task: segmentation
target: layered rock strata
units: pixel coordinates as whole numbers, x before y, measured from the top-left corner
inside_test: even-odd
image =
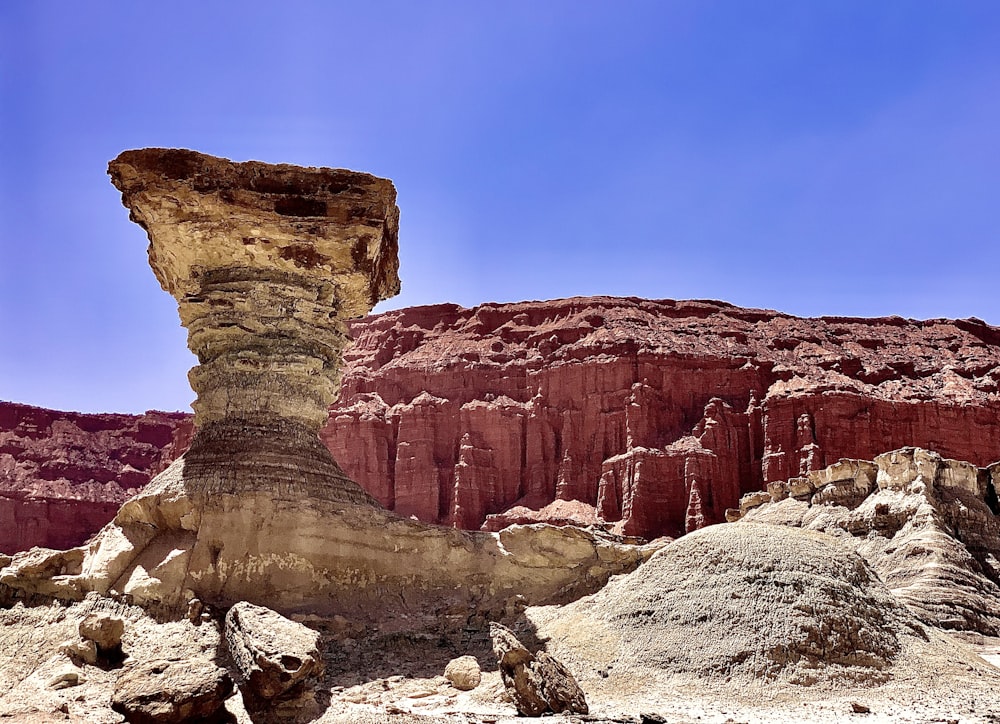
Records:
[[[134,221],[148,231],[150,264],[161,286],[178,301],[181,322],[188,329],[188,345],[200,362],[188,375],[197,398],[193,404],[197,431],[186,459],[186,485],[212,491],[238,491],[254,484],[273,488],[296,486],[311,493],[360,502],[368,498],[345,476],[316,437],[337,394],[343,349],[348,343],[346,320],[365,315],[376,302],[399,292],[397,255],[398,213],[392,183],[360,172],[233,162],[175,148],[126,151],[109,164],[109,173]]]
[[[982,467],[1000,459],[1000,330],[977,320],[905,320],[897,317],[870,319],[834,317],[807,319],[713,302],[596,297],[463,308],[451,305],[402,309],[349,323],[356,344],[346,352],[341,396],[320,436],[349,475],[386,507],[421,520],[466,528],[550,519],[592,522],[599,517],[631,536],[672,536],[724,518],[725,509],[737,506],[740,495],[821,468],[843,457],[868,459],[899,446],[918,445]],[[573,504],[533,514],[557,500]]]
[[[143,415],[89,414],[53,411],[14,403],[0,403],[0,551],[15,552],[35,546],[67,548],[79,545],[110,520],[123,502],[140,490],[189,446],[192,430],[189,414],[150,412]]]
[[[916,448],[905,448],[875,457],[874,461],[842,460],[822,470],[768,486],[768,492],[746,495],[729,517],[743,521],[771,523],[825,532],[845,541],[865,559],[898,598],[923,621],[936,627],[1000,636],[1000,507],[994,482],[999,465],[980,468],[966,462],[946,459],[933,452]]]
[[[178,615],[196,599],[222,608],[246,601],[285,612],[308,612],[384,620],[391,612],[464,625],[470,616],[500,615],[514,604],[564,600],[597,589],[612,575],[633,569],[653,552],[578,529],[524,528],[501,535],[464,532],[403,519],[383,509],[341,470],[317,435],[335,391],[347,317],[365,313],[377,300],[396,291],[396,215],[391,182],[352,172],[230,162],[187,151],[149,149],[123,153],[109,168],[133,219],[149,231],[151,264],[163,287],[177,298],[199,366],[192,371],[197,431],[187,452],[120,509],[114,519],[87,545],[64,551],[37,549],[16,555],[0,573],[0,582],[22,595],[77,601],[92,593],[122,598],[167,615]]]

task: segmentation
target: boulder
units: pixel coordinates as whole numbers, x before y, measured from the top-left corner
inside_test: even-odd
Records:
[[[92,641],[96,646],[98,652],[104,656],[116,654],[121,651],[121,641],[124,630],[124,622],[119,618],[106,613],[95,613],[87,616],[80,622],[79,633],[82,639]]]
[[[264,700],[274,699],[309,678],[323,672],[323,664],[319,649],[320,638],[318,633],[269,609],[240,601],[227,612],[225,623],[225,637],[231,655],[244,685],[254,697]]]
[[[503,682],[519,713],[525,716],[540,716],[548,712],[555,713],[565,712],[587,714],[589,710],[584,694],[574,678],[558,660],[544,652],[533,654],[523,646],[510,629],[491,621],[490,634]]]
[[[131,724],[168,724],[192,721],[213,716],[218,712],[233,689],[232,679],[224,669],[207,659],[167,660],[163,659],[138,663],[125,671],[116,683],[111,702],[111,708],[122,714]]]
[[[481,680],[481,671],[477,658],[467,655],[452,659],[445,668],[444,675],[454,688],[464,691],[472,690],[478,686]]]

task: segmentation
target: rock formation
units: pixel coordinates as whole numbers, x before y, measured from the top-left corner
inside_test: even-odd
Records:
[[[610,575],[634,568],[653,552],[578,529],[522,528],[491,535],[431,526],[388,513],[343,473],[318,435],[335,392],[347,318],[366,313],[377,300],[396,291],[396,211],[392,183],[354,172],[230,162],[187,151],[151,149],[123,153],[109,168],[133,219],[148,230],[151,265],[164,288],[176,297],[199,365],[192,370],[196,431],[190,449],[119,510],[114,519],[89,544],[66,551],[36,549],[17,555],[0,574],[0,582],[21,593],[81,601],[90,592],[121,598],[173,616],[196,600],[224,608],[245,600],[287,613],[304,611],[366,619],[385,617],[390,609],[463,625],[472,616],[505,610],[514,603],[567,600],[599,588]],[[354,432],[344,432],[342,443],[349,444]]]
[[[766,691],[794,696],[797,687],[833,690],[854,687],[872,687],[896,681],[909,688],[918,679],[931,680],[952,667],[974,672],[984,683],[997,673],[983,662],[973,665],[964,647],[919,623],[850,547],[823,533],[759,524],[717,525],[689,534],[660,551],[636,573],[617,578],[601,591],[561,608],[527,609],[524,623],[546,642],[548,651],[573,667],[590,698],[598,691],[617,691],[619,697],[677,690],[727,692],[735,700]]]
[[[593,298],[487,305],[469,309],[448,305],[402,309],[349,323],[355,343],[345,354],[342,393],[320,435],[346,473],[386,507],[424,521],[473,529],[485,524],[493,530],[508,522],[565,519],[565,509],[533,515],[557,499],[577,506],[575,517],[585,524],[600,517],[628,535],[671,536],[723,519],[725,509],[735,507],[741,495],[822,467],[843,457],[866,459],[906,445],[919,445],[982,466],[1000,459],[1000,330],[978,321],[835,318],[803,319],[715,302]],[[10,461],[0,450],[0,466],[18,463],[16,452]],[[505,515],[514,505],[528,509]]]
[[[186,460],[185,483],[188,489],[237,493],[248,488],[300,487],[309,493],[359,503],[368,497],[342,473],[316,436],[338,391],[341,358],[348,341],[346,321],[366,314],[376,302],[399,292],[397,253],[398,213],[392,183],[366,174],[332,169],[308,169],[251,162],[238,164],[189,151],[170,149],[127,151],[109,164],[109,173],[133,219],[148,232],[150,265],[162,287],[178,301],[181,322],[188,330],[188,345],[200,362],[188,375],[198,399],[194,402],[196,433]]]
[[[35,546],[67,548],[79,545],[111,519],[122,503],[140,490],[188,447],[192,428],[188,414],[151,412],[144,415],[92,414],[57,412],[15,403],[0,403],[0,551],[13,553]]]
[[[199,364],[191,373],[197,429],[189,448],[119,509],[113,520],[85,544],[62,551],[38,547],[0,558],[0,717],[21,721],[178,722],[195,720],[301,722],[494,722],[514,712],[505,684],[521,712],[588,711],[588,699],[618,722],[665,720],[650,707],[671,706],[676,719],[721,718],[720,702],[740,718],[787,721],[804,701],[856,712],[875,712],[876,700],[907,711],[995,713],[996,669],[913,617],[851,548],[822,533],[748,523],[708,527],[672,543],[638,544],[606,529],[645,533],[693,529],[725,514],[721,507],[791,463],[769,446],[768,400],[841,399],[848,389],[874,400],[873,382],[837,369],[833,386],[800,386],[750,342],[736,363],[710,364],[669,331],[670,346],[625,313],[686,307],[667,302],[614,301],[599,319],[585,301],[587,332],[562,338],[558,331],[582,321],[572,299],[549,321],[444,307],[423,341],[377,327],[408,312],[368,320],[378,340],[359,338],[345,401],[334,426],[323,426],[336,389],[348,319],[395,289],[395,210],[390,182],[353,172],[229,162],[190,152],[155,149],[123,153],[110,168],[134,219],[149,231],[151,264],[162,285],[176,297]],[[992,472],[904,456],[888,458],[884,491],[901,497],[876,504],[874,515],[894,519],[932,485],[957,521],[980,524],[980,498],[990,505]],[[990,428],[988,381],[920,380],[885,387],[887,404],[956,405]],[[792,409],[797,471],[820,465],[830,449],[821,415]],[[421,523],[416,516],[467,527],[515,502],[511,517],[598,521],[590,528],[514,524],[494,533]],[[809,502],[851,505],[872,486],[866,467],[847,482],[830,472]],[[437,346],[457,325],[489,344],[486,358]],[[691,302],[681,314],[743,315],[765,329],[780,316]],[[329,450],[366,462],[368,494],[342,471]],[[909,434],[943,434],[944,411]],[[491,630],[500,671],[481,669]],[[409,370],[387,388],[377,381],[399,361]],[[744,504],[746,510],[783,490],[773,484]],[[704,692],[721,693],[707,709],[687,705]],[[981,349],[930,353],[973,360]],[[810,370],[806,354],[786,360],[792,369]],[[495,621],[514,623],[530,651]],[[788,686],[775,709],[772,682]],[[993,565],[988,540],[976,562]],[[992,334],[984,325],[966,324],[974,336]],[[472,379],[490,381],[479,400]],[[768,717],[748,711],[767,699]],[[923,551],[900,540],[910,558]]]
[[[933,451],[906,448],[876,456],[875,461],[843,460],[810,475],[768,485],[768,492],[746,496],[731,517],[747,521],[772,523],[828,533],[839,538],[856,550],[909,609],[925,623],[941,628],[1000,636],[1000,511],[993,477],[1000,467],[979,468],[967,462],[945,459]]]

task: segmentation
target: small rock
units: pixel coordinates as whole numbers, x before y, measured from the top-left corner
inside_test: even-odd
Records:
[[[233,682],[226,671],[208,659],[187,659],[182,661],[174,660],[159,660],[141,663],[128,669],[116,683],[111,702],[112,709],[124,715],[127,721],[133,724],[168,724],[191,721],[213,716],[218,712],[233,689]]]
[[[96,644],[98,652],[103,656],[120,652],[122,636],[124,632],[124,623],[121,619],[106,613],[90,614],[79,623],[79,634],[85,640],[89,640]]]
[[[851,702],[852,712],[859,714],[867,714],[871,712],[871,709],[867,706],[858,702]]]
[[[67,669],[58,673],[48,681],[48,687],[55,690],[59,690],[73,687],[84,683],[85,679],[76,669]]]
[[[540,716],[547,712],[559,713],[564,712],[587,714],[589,710],[583,692],[573,677],[558,660],[544,652],[532,654],[521,644],[510,630],[499,624],[490,622],[490,631],[494,652],[497,657],[502,680],[519,713],[526,716]]]
[[[454,688],[464,691],[472,690],[478,686],[481,681],[481,669],[476,658],[472,656],[466,655],[451,660],[445,668],[444,675]]]
[[[640,724],[666,724],[666,719],[662,715],[655,713],[640,713]]]
[[[188,620],[197,625],[201,623],[200,617],[203,611],[203,603],[197,598],[193,598],[188,601],[187,614]]]
[[[253,695],[264,700],[273,699],[308,678],[322,673],[323,665],[319,650],[319,637],[318,633],[269,609],[241,601],[231,608],[225,618],[225,638],[234,662]]]
[[[58,650],[69,657],[74,663],[81,664],[95,665],[98,660],[98,648],[94,641],[87,639],[78,639],[65,642],[59,646]]]

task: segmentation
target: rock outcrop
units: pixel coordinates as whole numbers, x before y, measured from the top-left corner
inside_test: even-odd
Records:
[[[188,447],[193,428],[188,414],[151,412],[139,416],[119,414],[88,414],[53,411],[14,403],[0,402],[0,551],[17,552],[35,546],[66,548],[78,546],[112,518],[121,504],[144,487],[154,475],[162,471]]]
[[[784,695],[797,687],[876,687],[896,679],[911,685],[915,677],[931,678],[953,665],[973,671],[968,651],[942,634],[924,627],[890,592],[855,551],[834,538],[818,532],[759,524],[719,524],[687,535],[658,552],[639,572],[617,578],[601,591],[561,608],[527,609],[526,622],[546,643],[547,651],[586,674],[580,682],[592,697],[595,690],[618,691],[620,696],[666,687],[676,690],[686,684],[701,691],[729,691],[736,699],[763,689]],[[993,668],[979,661],[978,676],[996,676]]]
[[[870,459],[887,450],[915,444],[981,466],[1000,460],[1000,330],[976,320],[929,320],[828,318],[806,319],[712,302],[595,297],[513,304],[487,304],[467,310],[450,304],[398,310],[349,323],[355,344],[346,351],[342,393],[320,435],[346,473],[386,507],[419,520],[466,528],[501,525],[510,507],[524,507],[507,522],[547,519],[531,514],[556,500],[580,502],[628,535],[673,536],[722,519],[744,493],[821,468],[843,457]],[[0,452],[0,469],[20,464],[20,453]],[[580,521],[592,519],[582,507]],[[26,546],[18,541],[7,553]]]
[[[346,319],[367,312],[377,300],[396,291],[396,212],[391,182],[354,172],[230,162],[187,151],[151,150],[124,152],[109,168],[133,219],[149,231],[151,264],[162,285],[176,297],[199,365],[192,370],[197,428],[189,450],[120,509],[114,519],[89,544],[61,552],[37,548],[16,555],[0,573],[0,582],[21,593],[77,601],[91,593],[119,597],[170,616],[187,610],[193,598],[223,609],[245,601],[286,613],[303,611],[371,620],[414,613],[464,626],[470,616],[504,613],[512,604],[562,601],[597,589],[612,575],[633,569],[654,552],[577,528],[526,527],[489,535],[433,526],[389,513],[343,472],[317,435],[336,389]],[[337,439],[350,444],[353,430]]]
[[[837,537],[857,551],[910,610],[926,623],[941,628],[1000,636],[1000,504],[997,499],[994,474],[1000,471],[998,464],[981,469],[967,462],[945,459],[933,452],[913,447],[878,455],[873,461],[844,460],[808,475],[768,485],[768,492],[747,496],[731,517],[746,521],[778,524],[825,532]]]

